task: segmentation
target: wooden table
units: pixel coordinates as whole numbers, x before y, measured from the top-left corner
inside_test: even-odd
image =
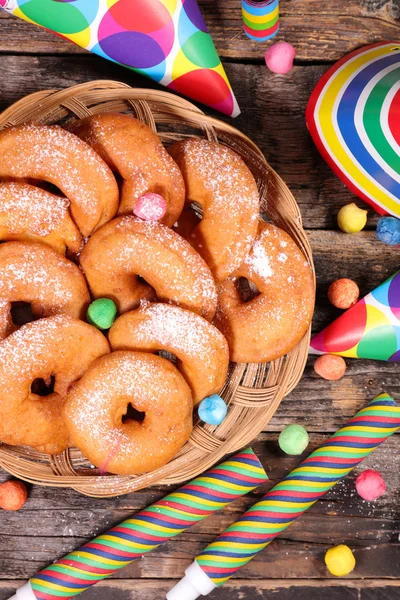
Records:
[[[336,214],[341,206],[355,199],[320,158],[307,132],[304,117],[305,105],[316,82],[332,62],[359,46],[384,39],[400,39],[400,0],[281,0],[282,23],[279,38],[293,43],[297,50],[297,65],[288,76],[273,76],[264,66],[263,55],[266,45],[251,42],[241,31],[240,0],[199,0],[243,112],[234,123],[260,146],[270,163],[287,182],[299,203],[313,248],[318,280],[317,306],[314,324],[316,330],[327,324],[337,315],[326,299],[327,286],[333,279],[344,276],[356,279],[364,295],[399,268],[399,252],[376,242],[375,236],[376,217],[371,210],[367,229],[354,237],[337,231]],[[379,600],[400,598],[400,503],[400,436],[394,436],[363,465],[381,470],[389,488],[386,495],[374,504],[363,502],[355,493],[354,474],[347,478],[242,571],[239,576],[211,597],[223,600],[288,599],[296,596],[297,600]],[[154,488],[112,500],[88,499],[73,491],[33,487],[26,507],[18,513],[0,513],[0,600],[7,599],[24,580],[49,563],[162,496],[166,490]],[[279,411],[253,445],[270,475],[270,487],[298,463],[298,459],[282,456],[277,447],[277,434],[286,423],[299,422],[309,430],[313,449],[375,395],[385,390],[400,400],[399,365],[362,360],[349,361],[346,375],[340,382],[328,383],[314,375],[311,358],[302,380],[294,392],[283,401]],[[150,82],[0,11],[0,110],[29,93],[42,89],[64,87],[98,78],[116,79],[141,87],[153,87]],[[261,495],[252,494],[135,563],[86,593],[87,600],[140,600],[161,599],[200,550]],[[331,578],[324,565],[324,553],[332,544],[347,543],[355,552],[358,567],[345,579]],[[2,472],[0,481],[9,477]]]

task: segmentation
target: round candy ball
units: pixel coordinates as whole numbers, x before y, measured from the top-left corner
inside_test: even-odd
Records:
[[[307,447],[309,443],[309,436],[305,428],[297,424],[292,424],[285,426],[279,436],[278,441],[280,447],[287,455],[300,455]]]
[[[293,64],[296,53],[295,48],[287,42],[281,41],[269,47],[265,53],[265,61],[267,66],[273,73],[282,74],[286,74],[293,68]]]
[[[117,313],[117,308],[115,303],[111,299],[105,298],[99,298],[90,304],[87,312],[87,316],[89,323],[102,330],[109,329],[115,320]]]
[[[378,222],[376,231],[376,235],[378,240],[388,245],[400,245],[400,219],[393,217],[382,217]]]
[[[347,575],[353,571],[356,565],[356,561],[352,551],[347,545],[339,545],[329,549],[325,555],[325,562],[330,573],[335,576],[340,577]]]
[[[158,221],[162,219],[166,213],[167,205],[166,200],[160,194],[150,192],[141,196],[138,200],[133,210],[134,215],[146,221]]]
[[[22,508],[26,501],[28,496],[27,489],[24,483],[19,481],[7,481],[0,485],[0,508],[4,510],[14,511],[18,511]]]
[[[370,501],[374,501],[385,493],[386,489],[386,485],[380,473],[374,470],[368,469],[359,475],[356,480],[356,488],[359,495],[365,500]]]
[[[351,280],[344,277],[333,282],[328,289],[328,298],[332,305],[340,309],[347,309],[354,305],[358,301],[360,292],[357,284]]]
[[[356,233],[361,231],[365,226],[367,222],[367,211],[360,208],[354,203],[351,203],[341,208],[337,216],[338,224],[341,230],[346,233]]]
[[[211,396],[206,398],[199,404],[198,413],[201,420],[208,424],[214,425],[218,425],[223,422],[227,414],[227,406],[224,400],[219,396],[219,395],[215,394]]]
[[[333,381],[341,379],[345,373],[346,369],[346,364],[344,360],[341,356],[327,354],[318,357],[315,362],[314,367],[315,372],[324,379]]]

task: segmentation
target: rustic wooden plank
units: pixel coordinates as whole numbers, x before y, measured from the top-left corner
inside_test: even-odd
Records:
[[[306,128],[304,113],[307,101],[316,83],[327,67],[322,66],[296,67],[288,76],[273,76],[261,65],[228,64],[227,69],[242,108],[242,116],[231,122],[255,141],[264,153],[272,167],[276,169],[292,190],[301,208],[306,228],[336,228],[336,215],[341,206],[355,199],[354,195],[344,186],[325,163],[317,151]],[[137,87],[158,87],[154,83],[127,70],[93,56],[46,57],[24,56],[2,56],[0,65],[1,85],[0,110],[26,95],[40,89],[64,88],[82,82],[105,78],[120,80]],[[371,208],[369,227],[374,227],[377,219]]]
[[[384,580],[367,581],[363,582],[347,578],[343,580],[318,582],[300,580],[294,581],[281,580],[277,581],[262,580],[249,583],[246,579],[232,580],[209,596],[210,600],[252,600],[256,598],[260,600],[269,600],[274,593],[280,600],[292,600],[295,594],[296,600],[359,600],[384,600],[398,598],[400,582]],[[89,600],[109,600],[116,597],[120,600],[160,600],[170,590],[177,580],[140,580],[136,581],[124,580],[108,580],[100,583],[85,593],[85,597]],[[22,583],[17,580],[0,581],[0,600],[7,600]]]
[[[398,504],[398,491],[400,487],[400,474],[396,464],[400,442],[400,436],[395,436],[385,443],[358,468],[280,536],[272,548],[267,550],[248,566],[242,575],[251,578],[325,578],[329,576],[323,565],[323,554],[330,545],[346,542],[355,550],[359,566],[351,577],[358,578],[397,577],[400,560],[400,547],[398,540],[400,521],[400,508]],[[0,523],[0,579],[28,577],[54,559],[63,555],[162,496],[166,490],[153,488],[115,499],[88,499],[71,490],[55,490],[34,486],[27,503],[20,513],[4,513]],[[159,577],[173,577],[185,567],[196,554],[220,532],[237,518],[264,493],[300,462],[301,457],[289,457],[280,452],[276,443],[277,434],[261,434],[254,446],[270,477],[270,481],[248,497],[240,499],[216,515],[197,525],[151,554],[116,574],[116,578]],[[354,478],[363,469],[368,467],[380,470],[387,484],[387,494],[377,502],[367,504],[355,493]],[[311,434],[311,444],[304,455],[322,443],[327,435]]]
[[[281,31],[278,39],[285,39],[297,48],[297,59],[301,61],[333,61],[357,47],[385,39],[398,39],[400,11],[397,0],[349,0],[340,3],[335,0],[326,0],[322,3],[311,0],[280,0],[281,14]],[[240,4],[237,0],[198,0],[221,58],[233,59],[262,60],[266,44],[251,41],[243,32]],[[71,53],[82,53],[81,49],[66,41],[5,13],[0,13],[0,52],[15,53]]]

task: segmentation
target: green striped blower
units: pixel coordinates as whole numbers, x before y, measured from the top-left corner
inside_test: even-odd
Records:
[[[273,488],[257,503],[204,550],[187,569],[185,577],[167,594],[167,600],[194,600],[201,595],[206,595],[229,580],[239,569],[245,565],[300,516],[375,449],[400,428],[400,408],[390,396],[383,394],[376,398],[327,441],[323,446],[314,452],[283,480]]]
[[[239,497],[246,494],[268,479],[266,474],[259,460],[250,448],[235,455],[231,459],[212,469],[134,516],[44,569],[18,590],[12,600],[58,600],[72,598],[137,559],[151,551],[189,527],[211,515]]]

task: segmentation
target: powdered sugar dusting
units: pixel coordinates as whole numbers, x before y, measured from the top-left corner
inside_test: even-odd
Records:
[[[57,126],[48,126],[32,124],[26,124],[18,127],[3,130],[0,135],[0,150],[2,157],[0,168],[0,178],[9,176],[17,178],[30,177],[51,182],[59,187],[71,201],[76,220],[83,233],[88,233],[108,215],[113,216],[117,210],[118,188],[112,174],[105,163],[90,147],[77,137]]]
[[[255,274],[262,278],[267,279],[272,276],[273,271],[272,270],[270,258],[265,249],[261,239],[256,239],[252,247],[250,252],[245,259],[244,263],[249,269],[251,274]]]

